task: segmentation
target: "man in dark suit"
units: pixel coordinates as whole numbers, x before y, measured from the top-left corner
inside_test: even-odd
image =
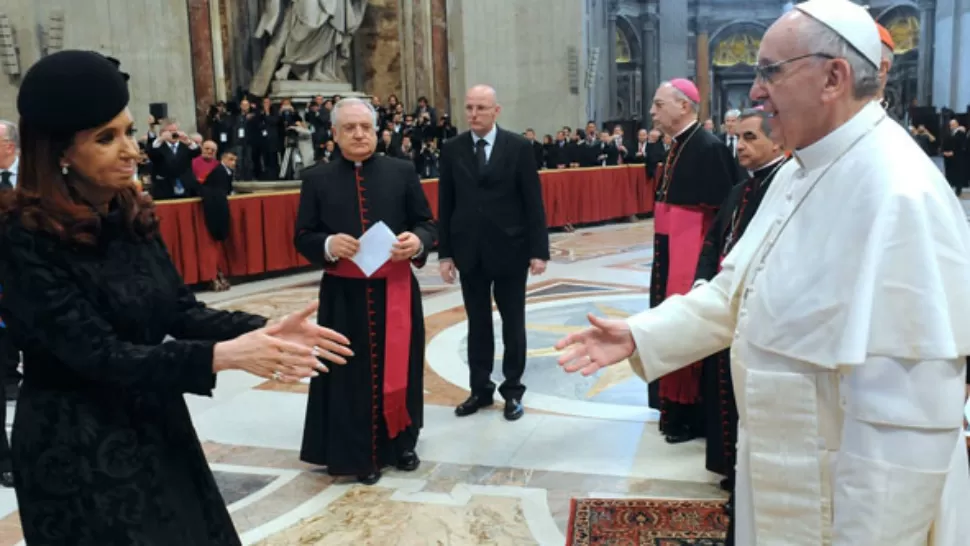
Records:
[[[533,151],[537,169],[541,169],[545,167],[544,154],[543,144],[536,140],[536,134],[533,128],[529,128],[525,131],[524,135]]]
[[[443,281],[453,284],[459,272],[463,298],[468,318],[468,356],[471,396],[455,409],[458,416],[472,415],[480,408],[492,405],[495,386],[491,379],[494,357],[494,339],[492,315],[492,292],[502,321],[502,337],[505,350],[503,360],[504,381],[498,390],[505,400],[504,417],[509,420],[518,420],[524,413],[521,401],[526,388],[521,381],[526,361],[525,305],[527,277],[544,273],[549,256],[549,240],[540,182],[531,145],[524,137],[497,127],[495,121],[500,111],[494,89],[487,86],[475,86],[466,93],[465,108],[470,130],[446,142],[441,153],[439,188],[439,267]]]
[[[192,160],[201,154],[201,148],[189,138],[185,132],[181,132],[175,122],[169,122],[156,140],[148,146],[147,154],[152,163],[152,173],[153,177],[151,192],[153,199],[158,200],[194,197],[197,189],[197,182],[191,168]]]

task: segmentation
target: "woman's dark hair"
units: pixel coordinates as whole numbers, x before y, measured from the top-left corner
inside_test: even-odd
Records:
[[[46,232],[65,242],[81,245],[95,245],[101,230],[102,217],[91,205],[84,202],[72,186],[82,182],[78,173],[71,171],[66,175],[61,173],[60,160],[73,142],[74,135],[51,135],[21,120],[19,126],[21,141],[21,151],[16,190],[0,193],[0,223],[5,225],[15,216],[27,230]],[[113,206],[121,215],[122,223],[131,235],[141,239],[149,239],[157,234],[158,222],[154,212],[154,204],[150,197],[141,194],[132,180],[131,186],[120,189],[112,199]]]

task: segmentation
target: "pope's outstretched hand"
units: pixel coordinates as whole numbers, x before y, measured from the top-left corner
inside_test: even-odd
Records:
[[[556,345],[556,349],[563,352],[559,359],[559,364],[569,373],[580,371],[584,376],[588,376],[600,369],[617,363],[630,357],[636,349],[629,325],[623,320],[599,318],[589,313],[588,317],[591,327],[563,338]]]

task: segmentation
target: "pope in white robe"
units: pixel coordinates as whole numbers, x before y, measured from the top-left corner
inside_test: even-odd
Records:
[[[592,328],[560,341],[563,367],[588,374],[629,357],[638,376],[651,381],[729,346],[740,421],[735,506],[737,546],[965,546],[970,544],[970,477],[962,427],[966,377],[964,356],[970,353],[970,231],[964,211],[937,167],[872,98],[877,93],[881,46],[873,20],[863,8],[846,0],[810,0],[785,15],[765,34],[759,54],[759,75],[750,96],[775,116],[771,127],[795,157],[779,172],[754,219],[711,282],[624,321],[590,318]]]

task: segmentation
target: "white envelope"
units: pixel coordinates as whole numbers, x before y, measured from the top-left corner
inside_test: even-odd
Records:
[[[351,260],[358,266],[368,278],[389,260],[394,245],[397,241],[397,237],[383,221],[379,221],[364,233],[359,240],[360,245],[358,251]]]

